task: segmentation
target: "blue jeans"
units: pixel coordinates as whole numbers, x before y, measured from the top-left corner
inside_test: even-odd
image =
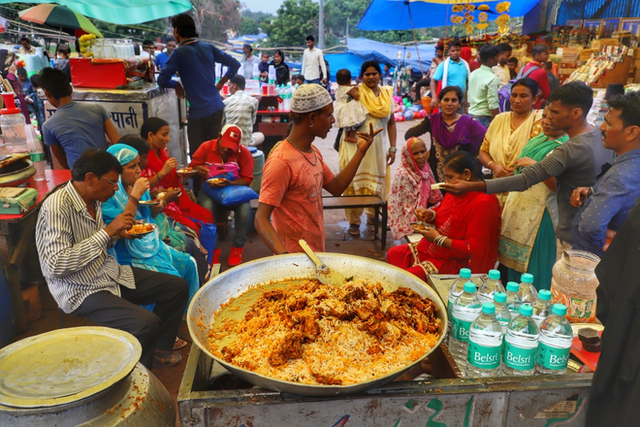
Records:
[[[316,79],[309,80],[305,79],[304,82],[306,84],[320,84],[320,78]]]
[[[246,242],[252,216],[251,213],[250,202],[245,202],[245,203],[233,206],[223,206],[215,202],[215,201],[202,191],[200,191],[198,195],[198,203],[203,207],[213,212],[215,217],[216,212],[227,211],[234,211],[235,232],[232,244],[233,247],[243,248]],[[214,246],[214,249],[218,249],[218,233],[216,233],[216,238]]]
[[[477,116],[469,114],[469,116],[475,119],[486,128],[488,128],[493,119],[493,116]]]

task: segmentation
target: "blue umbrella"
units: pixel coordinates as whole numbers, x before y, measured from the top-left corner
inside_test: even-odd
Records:
[[[483,4],[489,6],[488,21],[494,20],[500,15],[496,11],[496,5],[503,1],[487,1],[471,0],[467,1],[451,0],[416,0],[412,1],[406,0],[373,0],[357,25],[358,29],[368,31],[397,30],[411,30],[417,28],[425,28],[446,26],[451,24],[450,19],[451,15],[456,13],[451,10],[454,6],[471,3],[478,6]],[[523,16],[533,8],[541,0],[519,0],[512,1],[508,14],[513,17]],[[476,24],[478,21],[477,17],[480,11],[476,9],[473,13]]]

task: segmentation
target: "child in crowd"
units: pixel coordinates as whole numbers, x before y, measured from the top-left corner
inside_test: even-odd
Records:
[[[294,84],[296,88],[301,85],[304,84],[304,76],[301,74],[297,74],[299,75],[295,75],[293,79],[294,80]]]
[[[436,182],[428,162],[430,155],[431,144],[426,144],[421,138],[413,137],[407,140],[401,151],[401,163],[393,179],[390,194],[388,198],[389,224],[394,239],[398,240],[405,236],[414,233],[409,223],[419,221],[415,213],[417,208],[424,208],[439,203],[443,197],[440,191],[431,189],[431,185]]]
[[[268,79],[268,70],[270,62],[269,59],[269,54],[265,52],[264,51],[261,55],[261,62],[259,63],[260,79],[261,82],[266,82]]]
[[[358,88],[351,86],[351,72],[347,69],[341,69],[336,73],[336,78],[338,85],[335,95],[334,110],[335,123],[338,128],[344,129],[345,134],[344,141],[353,143],[357,143],[356,130],[363,124],[367,117],[368,111],[359,101],[359,97]]]
[[[69,60],[71,51],[69,45],[61,43],[58,47],[57,52],[57,57],[54,61],[55,68],[56,68],[64,72],[67,77],[71,80],[70,71],[70,67]]]

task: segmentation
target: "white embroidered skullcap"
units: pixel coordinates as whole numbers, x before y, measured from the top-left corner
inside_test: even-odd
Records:
[[[298,87],[293,94],[290,111],[294,113],[307,113],[321,109],[330,104],[332,104],[333,101],[329,93],[325,88],[318,84],[303,84]]]

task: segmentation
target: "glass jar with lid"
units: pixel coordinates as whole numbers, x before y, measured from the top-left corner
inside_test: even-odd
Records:
[[[565,252],[561,258],[554,264],[551,288],[553,302],[563,304],[567,307],[566,318],[573,323],[593,323],[596,319],[596,306],[597,302],[596,289],[599,283],[594,270],[600,261],[599,257],[589,252],[578,250],[570,250]]]

